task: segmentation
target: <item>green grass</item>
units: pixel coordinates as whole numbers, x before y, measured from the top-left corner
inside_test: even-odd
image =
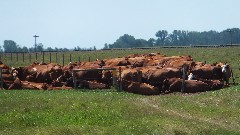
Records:
[[[0,91],[0,134],[88,134],[208,134],[240,134],[240,86],[236,86],[220,90],[196,94],[186,94],[176,93],[167,95],[155,96],[145,96],[122,92],[81,91],[77,90],[65,91],[33,91],[25,90],[19,91],[15,90],[11,91]]]
[[[54,91],[38,91],[22,90],[0,91],[0,134],[65,134],[158,134],[207,134],[240,134],[240,86],[233,86],[222,90],[186,95],[188,94],[175,93],[167,95],[153,96],[145,96],[122,92],[106,91],[94,91],[86,90],[82,91],[76,90],[64,91],[66,90]],[[207,63],[222,62],[228,62],[231,66],[235,76],[239,76],[240,60],[239,61],[240,52],[240,48],[231,47],[233,48],[199,48],[144,50],[129,50],[82,52],[72,52],[72,61],[78,61],[79,55],[82,61],[87,61],[91,55],[91,60],[121,57],[131,54],[155,52],[159,52],[168,56],[177,55],[191,55],[195,61],[206,61]],[[23,63],[19,53],[19,62],[16,61],[16,56],[13,56],[13,62],[8,55],[1,57],[4,63],[15,67],[28,65],[31,62],[26,58]],[[55,59],[55,54],[52,54],[52,62],[62,63],[61,53],[59,53],[58,60]],[[65,52],[65,64],[69,62],[70,52]],[[49,62],[49,53],[45,57],[45,62]],[[31,60],[34,61],[34,54]],[[39,53],[39,58],[43,57]],[[239,78],[235,81],[240,82]]]

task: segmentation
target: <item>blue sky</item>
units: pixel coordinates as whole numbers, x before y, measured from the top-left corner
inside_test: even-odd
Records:
[[[204,31],[214,30],[221,31],[231,27],[240,28],[240,19],[239,15],[240,11],[240,0],[0,0],[0,45],[3,45],[3,40],[13,40],[22,47],[22,46],[33,47],[34,43],[33,35],[40,35],[36,42],[44,44],[44,48],[51,47],[69,48],[70,49],[79,46],[82,48],[87,48],[95,46],[99,49],[103,48],[105,43],[113,43],[117,39],[124,34],[128,34],[138,38],[146,39],[155,38],[155,33],[159,30],[168,30],[169,33],[175,30]]]

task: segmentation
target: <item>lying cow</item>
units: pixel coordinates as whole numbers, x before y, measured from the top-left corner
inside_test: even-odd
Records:
[[[193,80],[185,80],[185,84],[184,91],[182,92],[187,93],[191,93],[202,92],[211,90],[211,89],[208,84],[205,83],[201,81]],[[164,80],[165,84],[164,82],[164,89],[165,89],[167,93],[170,92],[181,92],[182,86],[182,79],[178,78],[172,78]]]

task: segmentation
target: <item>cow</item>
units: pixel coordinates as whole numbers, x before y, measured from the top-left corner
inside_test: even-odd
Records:
[[[208,84],[205,83],[201,81],[193,80],[185,80],[184,93],[191,93],[202,92],[211,90],[211,89]],[[166,93],[175,92],[181,92],[182,88],[182,79],[178,78],[169,78],[171,79],[166,79],[164,84],[165,86],[164,85],[166,92]]]
[[[123,81],[123,90],[131,93],[146,95],[159,95],[160,93],[159,89],[153,86],[146,83],[135,82],[129,81]]]
[[[196,78],[207,79],[215,79],[213,80],[221,79],[222,77],[221,67],[212,65],[210,64],[206,64],[202,66],[199,66],[193,67],[193,69],[189,72],[193,73]]]
[[[224,83],[225,81],[225,85],[228,86],[229,86],[229,80],[231,76],[231,70],[229,65],[227,64],[222,64],[221,67],[222,75],[222,79]]]
[[[122,80],[124,80],[136,82],[142,82],[142,72],[140,70],[134,69],[126,69],[122,71],[121,76]]]

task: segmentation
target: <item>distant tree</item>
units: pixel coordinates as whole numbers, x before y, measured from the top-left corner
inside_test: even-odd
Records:
[[[43,45],[44,44],[41,43],[37,44],[36,48],[37,46],[36,51],[39,52],[43,51]]]
[[[54,51],[54,49],[50,47],[48,47],[47,46],[46,51]]]
[[[156,44],[159,45],[164,45],[164,42],[168,35],[168,31],[166,30],[158,30],[160,31],[156,32],[155,36],[158,37]]]
[[[155,46],[156,40],[152,38],[151,38],[146,42],[148,42],[148,46],[151,47]]]
[[[30,49],[29,47],[29,52],[34,52],[35,50],[35,48],[31,47]]]
[[[125,35],[119,37],[116,41],[116,43],[115,41],[112,45],[113,48],[126,48],[137,47],[137,44],[135,38],[132,36],[127,34],[123,34]],[[109,47],[110,49],[110,44]]]
[[[18,47],[17,46],[16,42],[15,42],[12,40],[4,40],[4,44],[3,47],[5,52],[17,52]]]
[[[27,47],[25,45],[24,47],[23,45],[22,52],[28,52],[29,51]]]
[[[95,46],[93,46],[93,50],[97,50]]]
[[[61,49],[64,51],[69,51],[69,49],[65,48]]]
[[[3,53],[3,50],[1,45],[0,48],[0,53]]]
[[[107,43],[105,43],[104,46],[103,50],[104,49],[108,49],[109,47]]]

